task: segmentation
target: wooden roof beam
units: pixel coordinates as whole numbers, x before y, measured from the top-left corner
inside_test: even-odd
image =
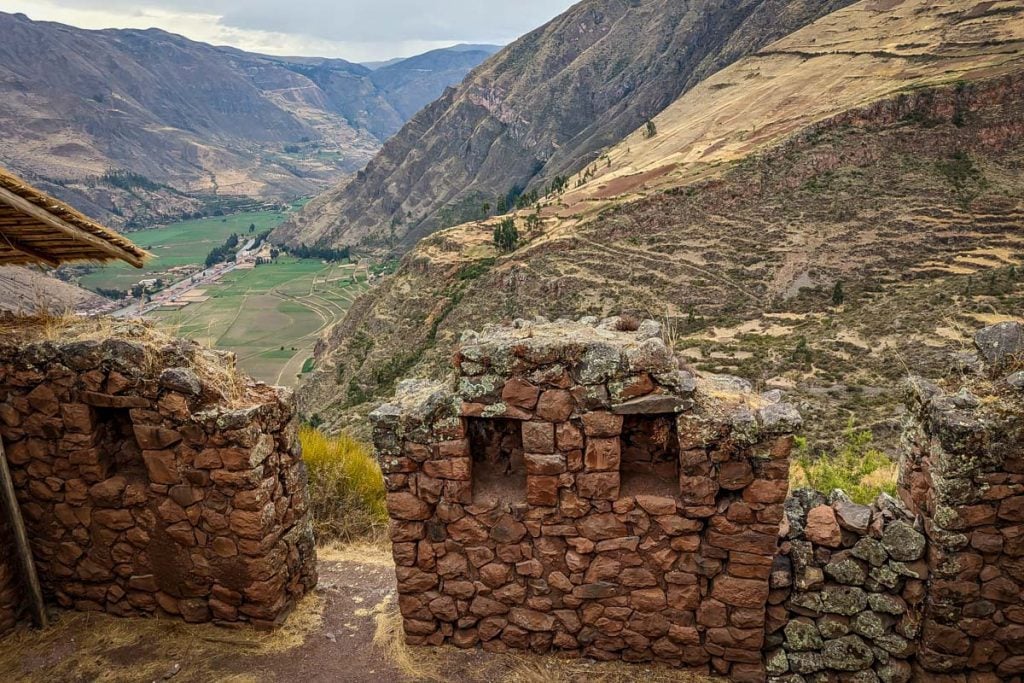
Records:
[[[83,242],[115,259],[124,261],[141,270],[144,264],[142,259],[126,250],[92,234],[80,228],[73,227],[61,219],[18,195],[0,186],[0,200],[27,215],[78,241]]]
[[[5,245],[16,251],[42,262],[54,268],[58,268],[61,264],[59,260],[41,251],[27,245],[3,233],[1,228],[0,231],[0,245]]]

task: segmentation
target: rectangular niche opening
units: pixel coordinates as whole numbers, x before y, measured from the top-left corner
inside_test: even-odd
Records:
[[[136,438],[129,409],[107,408],[95,408],[95,427],[97,435],[97,446],[102,456],[111,464],[110,475],[119,475],[146,480],[148,476],[142,455],[142,450]]]
[[[677,497],[679,485],[679,442],[676,416],[672,415],[625,415],[621,437],[620,496],[625,497],[640,495],[649,495]]]
[[[505,419],[467,418],[467,427],[473,463],[472,467],[473,503],[526,503],[526,473],[520,421]]]

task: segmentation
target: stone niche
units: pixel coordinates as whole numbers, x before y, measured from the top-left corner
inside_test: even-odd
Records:
[[[615,319],[520,323],[463,335],[451,383],[403,382],[394,400],[371,414],[377,452],[385,474],[400,602],[408,643],[482,648],[489,651],[527,650],[639,662],[657,661],[744,681],[765,680],[763,655],[769,582],[788,490],[789,456],[800,416],[776,394],[755,395],[743,380],[718,376],[699,377],[683,368],[664,343],[658,322],[634,325]]]
[[[45,596],[63,607],[125,616],[172,615],[190,622],[247,622],[260,627],[276,626],[316,581],[315,551],[306,502],[306,476],[296,437],[296,421],[289,392],[249,382],[235,375],[231,356],[207,351],[193,344],[163,337],[144,325],[117,323],[99,341],[0,343],[0,430]],[[8,623],[7,588],[16,581],[13,568],[0,565],[0,628]]]

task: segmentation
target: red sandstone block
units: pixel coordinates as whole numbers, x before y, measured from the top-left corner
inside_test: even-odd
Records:
[[[719,473],[718,480],[721,488],[727,490],[733,491],[743,489],[755,480],[751,465],[745,461],[731,461],[723,463],[719,466]]]
[[[563,422],[569,419],[575,408],[575,403],[571,394],[567,391],[560,389],[549,389],[542,393],[536,406],[536,414],[539,419],[554,422]]]
[[[143,452],[143,460],[146,466],[150,482],[158,484],[178,484],[181,479],[177,469],[176,458],[174,452],[165,450],[148,450]]]
[[[522,439],[524,451],[534,453],[551,454],[555,452],[554,424],[549,422],[530,421],[522,423]]]
[[[532,411],[536,407],[540,393],[540,389],[527,381],[520,378],[513,378],[506,382],[501,393],[501,397],[502,401],[508,404],[528,411]]]
[[[582,414],[582,419],[585,433],[589,437],[606,438],[617,437],[621,434],[623,422],[623,417],[609,412],[597,411]]]
[[[787,480],[758,480],[750,484],[743,492],[743,498],[746,502],[753,503],[762,503],[766,504],[783,503],[788,495],[789,484]]]
[[[685,506],[713,506],[719,489],[718,483],[709,477],[697,476],[680,476],[679,481],[680,499]]]
[[[566,472],[567,468],[565,456],[561,454],[539,454],[527,453],[524,458],[528,475],[557,475]]]
[[[593,500],[604,500],[611,501],[619,498],[620,484],[620,474],[616,472],[599,472],[593,473],[578,474],[576,478],[578,494],[582,498]]]
[[[724,574],[713,581],[712,596],[719,601],[727,605],[738,607],[748,607],[752,608],[763,607],[767,601],[769,589],[767,581],[763,581],[735,578]]]
[[[621,441],[617,438],[588,438],[585,455],[585,468],[587,472],[600,472],[615,471],[619,469],[621,456]]]
[[[560,422],[556,427],[556,441],[558,450],[565,452],[577,450],[581,450],[584,446],[583,434],[577,426],[570,422]]]
[[[559,480],[557,476],[545,476],[527,475],[527,502],[530,504],[545,507],[555,507],[558,503],[558,490]]]
[[[472,460],[468,457],[447,456],[441,455],[445,459],[428,460],[422,464],[423,473],[430,477],[443,480],[470,481],[472,477]]]
[[[433,513],[430,505],[411,493],[405,492],[387,493],[387,505],[391,518],[410,521],[421,521],[429,519]]]
[[[468,439],[460,439],[458,440],[439,442],[436,447],[438,455],[437,458],[444,459],[470,458],[470,445]]]

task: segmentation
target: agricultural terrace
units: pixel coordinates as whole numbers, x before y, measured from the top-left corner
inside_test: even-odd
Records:
[[[273,384],[295,386],[302,374],[311,370],[311,360],[318,336],[327,326],[340,319],[358,296],[368,288],[364,275],[353,281],[355,265],[326,263],[311,259],[301,260],[283,256],[276,262],[230,273],[218,283],[196,291],[198,301],[178,310],[159,309],[150,316],[169,326],[172,331],[215,348],[231,351],[237,354],[241,368],[257,379]]]

